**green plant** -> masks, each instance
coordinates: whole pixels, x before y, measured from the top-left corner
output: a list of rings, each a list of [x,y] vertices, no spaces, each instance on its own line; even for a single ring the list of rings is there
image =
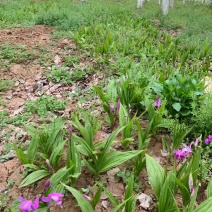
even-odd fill
[[[85,120],[85,122],[84,126],[80,123],[77,117],[78,116],[75,116],[72,122],[73,126],[77,128],[82,136],[82,138],[74,134],[72,135],[75,140],[79,143],[77,147],[80,153],[87,157],[84,160],[84,164],[87,166],[91,173],[95,174],[96,177],[98,177],[100,173],[104,172],[130,159],[134,157],[138,154],[142,152],[143,151],[137,150],[125,152],[114,151],[113,147],[112,149],[112,144],[114,143],[114,139],[123,128],[119,128],[114,131],[108,138],[106,141],[98,142],[99,143],[94,143],[94,133],[96,128],[95,128],[89,120]]]
[[[70,56],[72,57],[68,56],[65,56],[64,59],[64,66],[66,66],[70,67],[74,65],[80,61],[80,60],[79,56]]]
[[[165,127],[163,128],[168,128],[170,132],[170,136],[163,136],[162,140],[163,150],[166,150],[164,151],[168,152],[168,159],[169,159],[173,156],[173,152],[174,150],[179,148],[183,141],[186,142],[186,137],[189,133],[191,131],[191,127],[190,130],[183,122],[182,124],[175,122],[170,121],[170,122],[166,124],[162,124],[161,126]]]
[[[11,90],[13,87],[14,82],[11,80],[0,80],[0,92],[7,91],[7,90]]]
[[[132,176],[132,172],[128,171],[124,168],[121,168],[119,172],[115,174],[117,175],[115,176],[117,176],[121,178],[122,178],[123,182],[127,185],[129,181],[131,176]],[[136,193],[139,193],[142,186],[142,184],[143,183],[139,182],[139,178],[138,175],[136,176],[134,176],[134,180],[133,189]]]
[[[193,125],[193,127],[192,132],[197,135],[198,137],[201,133],[203,136],[204,137],[209,134],[212,134],[212,116],[210,112],[212,109],[212,99],[210,93],[209,96],[206,97],[205,101],[201,104],[200,108],[197,108],[197,109],[193,111],[193,117],[191,122]]]
[[[131,142],[135,140],[132,138],[133,132],[134,123],[136,118],[136,114],[131,118],[130,118],[128,113],[126,109],[120,103],[119,114],[119,123],[121,127],[125,127],[124,128],[121,132],[122,136],[121,140],[123,148],[126,149]]]
[[[25,63],[29,60],[31,60],[35,59],[35,55],[34,51],[30,50],[27,50],[26,46],[22,46],[18,45],[17,46],[13,46],[7,43],[5,44],[0,45],[0,60],[7,60],[7,63]]]
[[[200,167],[199,174],[199,178],[201,182],[205,182],[209,180],[212,175],[212,164],[211,157],[212,153],[211,151],[212,146],[211,142],[208,146],[202,145],[203,148],[201,156]]]
[[[120,106],[120,102],[115,103],[113,102],[117,101],[116,89],[116,85],[115,81],[111,81],[111,82],[106,89],[106,94],[105,94],[96,86],[93,87],[94,90],[98,95],[102,102],[104,111],[108,114],[108,118],[107,116],[106,120],[110,126],[111,127],[113,127],[117,118],[117,114]]]
[[[42,97],[35,99],[37,100],[32,100],[28,101],[25,103],[25,107],[26,111],[31,113],[33,114],[37,114],[43,117],[45,117],[46,116],[48,111],[54,111],[61,110],[65,108],[66,102],[65,100],[57,100],[57,98],[53,96],[43,95]]]
[[[60,67],[52,66],[51,72],[46,75],[48,79],[49,79],[56,83],[70,84],[74,83],[73,82],[71,75],[71,73],[69,69],[65,67]]]
[[[8,199],[7,201],[7,194],[3,193],[0,195],[0,206],[3,210],[6,209],[7,203]]]
[[[31,126],[25,126],[28,132],[32,138],[26,152],[22,149],[14,144],[14,149],[19,159],[24,166],[30,174],[24,179],[20,185],[20,187],[23,187],[33,183],[45,177],[50,176],[50,182],[55,186],[61,181],[70,179],[76,179],[79,175],[78,171],[81,167],[80,166],[78,170],[75,166],[72,161],[77,162],[80,164],[79,161],[74,160],[77,154],[77,151],[74,145],[71,148],[71,153],[75,153],[71,157],[69,152],[67,157],[69,160],[67,163],[67,168],[60,168],[62,158],[64,154],[64,146],[67,141],[68,140],[64,140],[63,133],[63,123],[61,118],[56,120],[49,126],[45,126],[43,130],[37,129]],[[70,171],[75,168],[73,172]]]
[[[150,133],[152,128],[152,124],[154,119],[152,119],[148,124],[144,132],[144,130],[143,130],[139,121],[140,120],[136,120],[136,126],[138,134],[138,149],[143,151],[139,154],[139,155],[135,157],[134,162],[135,160],[135,177],[139,176],[139,175],[142,170],[146,165],[146,160],[145,155],[148,148],[148,146],[150,142]]]
[[[71,69],[67,67],[60,67],[52,66],[51,72],[46,75],[48,79],[49,79],[56,83],[61,83],[67,85],[69,85],[76,81],[81,80],[85,77],[86,73],[87,72],[83,69],[79,67],[77,67],[73,69]],[[88,72],[90,71],[88,68]]]
[[[123,201],[119,203],[115,198],[112,193],[105,188],[104,189],[105,194],[107,195],[110,201],[115,208],[114,208],[112,212],[115,212],[120,211],[124,209],[127,212],[135,211],[136,203],[137,196],[133,194],[134,176],[135,175],[132,175],[128,178],[127,187],[125,191],[124,201],[123,199]]]
[[[153,89],[156,94],[160,94],[160,96],[164,96],[166,99],[166,108],[171,116],[179,119],[183,119],[187,117],[187,118],[192,116],[192,111],[194,106],[198,108],[202,102],[204,97],[204,91],[205,87],[204,83],[200,80],[196,74],[189,74],[185,76],[179,73],[176,73],[169,76],[168,79],[162,81],[161,84],[155,83]]]
[[[0,128],[2,128],[6,126],[8,125],[6,124],[8,124],[10,120],[9,115],[9,111],[5,110],[1,111],[0,112]]]

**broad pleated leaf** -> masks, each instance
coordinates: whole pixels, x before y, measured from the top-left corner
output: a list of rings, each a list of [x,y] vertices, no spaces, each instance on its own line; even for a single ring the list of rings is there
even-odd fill
[[[148,176],[150,183],[156,197],[159,199],[160,193],[161,190],[164,182],[165,176],[165,172],[158,162],[154,159],[148,155],[146,153],[146,164]]]
[[[37,170],[39,171],[35,171],[27,176],[21,183],[19,187],[20,187],[20,188],[31,184],[49,175],[49,172],[45,170]]]
[[[104,172],[110,169],[115,167],[120,164],[129,160],[136,156],[142,152],[142,150],[133,150],[135,151],[122,152],[118,152],[116,151],[107,153],[103,159],[102,157],[101,163],[98,167],[98,173]]]
[[[83,197],[83,195],[77,190],[62,183],[62,184],[66,189],[70,191],[77,201],[78,204],[81,209],[82,212],[94,212],[94,211],[89,201]]]

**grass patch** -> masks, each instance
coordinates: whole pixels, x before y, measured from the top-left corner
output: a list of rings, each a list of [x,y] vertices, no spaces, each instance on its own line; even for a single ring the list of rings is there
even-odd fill
[[[10,90],[13,88],[14,82],[11,80],[0,80],[0,92],[2,92]]]
[[[9,66],[10,63],[27,63],[32,60],[35,59],[35,54],[33,50],[27,50],[27,48],[28,47],[19,45],[17,46],[13,46],[7,43],[5,44],[0,45],[0,60],[4,61],[4,64],[7,64]]]

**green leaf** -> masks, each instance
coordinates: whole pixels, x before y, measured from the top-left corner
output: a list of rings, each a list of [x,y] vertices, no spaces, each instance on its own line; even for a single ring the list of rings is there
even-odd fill
[[[112,194],[111,192],[104,187],[105,188],[103,188],[105,193],[108,197],[113,206],[116,207],[120,204],[119,203]]]
[[[64,146],[66,142],[66,140],[63,141],[63,142],[59,144],[56,148],[54,148],[52,153],[49,159],[51,166],[55,167],[53,168],[58,168],[61,157],[62,159],[63,154],[60,154],[63,152]]]
[[[53,186],[57,186],[55,185],[59,184],[60,180],[61,182],[62,180],[67,173],[69,172],[70,168],[68,169],[65,167],[64,167],[60,169],[54,174],[50,177],[50,181]]]
[[[183,205],[185,206],[189,203],[190,199],[190,193],[186,186],[179,180],[176,178],[176,183],[178,186],[180,190],[182,195]]]
[[[207,198],[211,197],[212,195],[212,176],[208,184],[207,189]]]
[[[22,188],[20,187],[24,187],[33,183],[49,175],[49,172],[45,170],[37,170],[39,171],[35,171],[28,175],[21,183],[19,187]]]
[[[194,210],[192,211],[195,212],[211,212],[212,204],[212,196],[206,200],[202,203]]]
[[[127,188],[125,194],[125,198],[124,198],[125,200],[133,196],[133,192],[134,180],[134,175],[131,175],[128,181]],[[129,199],[129,201],[127,201],[125,207],[125,211],[132,211],[131,208],[133,204],[132,205],[133,201],[132,203]],[[134,199],[130,199],[133,200],[134,202]]]
[[[97,169],[98,169],[98,173],[104,172],[110,169],[115,167],[120,164],[129,160],[136,156],[142,152],[142,150],[133,150],[135,151],[121,152],[115,151],[107,153],[103,159],[102,157],[99,161],[99,163]]]
[[[36,155],[37,154],[38,142],[39,137],[36,135],[34,138],[33,136],[30,142],[29,146],[27,150],[27,154],[26,157],[28,158],[28,162],[31,163],[33,163]]]
[[[125,200],[114,208],[112,212],[116,212],[122,209],[126,203],[132,199],[136,198],[134,197],[136,196],[133,196],[129,197],[129,198]],[[127,210],[126,212],[128,212]],[[130,210],[130,212],[131,212],[131,211]]]
[[[112,143],[114,139],[125,127],[121,127],[119,128],[118,128],[112,133],[111,134],[107,140],[106,144],[105,145],[103,150],[102,157],[104,157],[108,150],[111,146]]]
[[[14,142],[13,147],[14,149],[18,158],[22,164],[28,164],[28,159],[25,155],[22,149],[18,148]]]
[[[102,185],[99,185],[99,187],[94,197],[93,198],[93,202],[92,200],[93,205],[94,209],[95,207],[98,203],[100,199],[102,191]]]
[[[39,170],[39,167],[33,164],[24,164],[23,166],[27,168],[34,169],[35,170]]]
[[[170,173],[166,178],[161,190],[159,200],[159,207],[158,211],[161,212],[163,212],[168,210],[177,211],[175,212],[179,211],[179,210],[175,201],[175,189],[176,191],[175,178],[176,178],[174,173]]]
[[[194,194],[190,202],[187,212],[193,212],[196,201],[197,196],[198,192],[198,188],[199,190],[198,186],[197,188],[195,188]]]
[[[179,103],[175,103],[171,105],[173,106],[172,107],[178,112],[181,110],[181,104]]]
[[[81,193],[77,190],[62,183],[61,184],[68,190],[69,190],[76,199],[78,204],[80,207],[82,211],[83,212],[94,212],[94,211],[89,201],[85,199]]]
[[[159,199],[160,195],[160,192],[162,188],[165,178],[165,172],[158,162],[154,159],[148,155],[146,153],[146,163],[147,171],[150,183],[156,197]]]
[[[97,86],[93,86],[94,91],[96,92],[102,101],[103,102],[109,103],[108,102],[108,101],[104,94],[103,93]]]

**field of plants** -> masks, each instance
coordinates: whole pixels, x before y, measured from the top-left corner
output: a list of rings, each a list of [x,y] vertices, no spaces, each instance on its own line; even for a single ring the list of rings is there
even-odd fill
[[[56,211],[71,212],[142,212],[146,211],[159,212],[210,212],[212,207],[212,44],[212,6],[194,2],[186,2],[176,1],[174,7],[169,9],[168,15],[164,16],[157,1],[145,2],[142,8],[136,9],[137,1],[123,0],[59,0],[1,0],[0,5],[0,176],[0,211],[7,212]]]

